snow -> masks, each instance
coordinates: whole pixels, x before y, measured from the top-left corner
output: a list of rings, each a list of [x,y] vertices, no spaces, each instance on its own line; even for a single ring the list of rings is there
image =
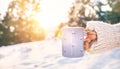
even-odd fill
[[[120,67],[120,48],[114,49],[113,50],[102,53],[96,54],[91,54],[85,53],[83,57],[75,58],[70,58],[64,57],[62,56],[61,43],[61,39],[51,39],[47,40],[34,42],[24,43],[13,45],[8,46],[4,46],[0,47],[0,69],[119,69]]]

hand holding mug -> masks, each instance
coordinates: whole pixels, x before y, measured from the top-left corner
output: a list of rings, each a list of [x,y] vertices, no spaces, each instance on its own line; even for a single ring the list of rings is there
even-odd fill
[[[87,50],[88,52],[90,48],[90,44],[91,42],[96,40],[97,39],[97,35],[95,31],[86,31],[87,33],[84,43],[86,52]]]

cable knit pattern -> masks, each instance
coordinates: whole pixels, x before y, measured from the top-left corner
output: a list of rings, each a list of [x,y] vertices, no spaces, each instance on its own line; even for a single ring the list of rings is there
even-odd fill
[[[87,28],[91,30],[95,30],[97,33],[97,38],[96,42],[92,42],[94,43],[92,44],[90,49],[90,53],[100,53],[111,50],[115,48],[116,48],[120,47],[120,23],[118,24],[113,25],[106,23],[98,21],[90,21],[88,22],[87,23]]]

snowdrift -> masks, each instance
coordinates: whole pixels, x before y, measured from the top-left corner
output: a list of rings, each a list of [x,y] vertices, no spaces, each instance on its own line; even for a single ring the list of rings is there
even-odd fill
[[[61,40],[59,39],[50,39],[52,40],[47,40],[39,42],[24,43],[15,45],[7,46],[8,47],[2,46],[0,49],[0,69],[119,69],[120,67],[120,48],[117,48],[106,52],[95,54],[91,54],[85,53],[83,57],[77,58],[71,58],[63,57],[62,55],[61,44]]]

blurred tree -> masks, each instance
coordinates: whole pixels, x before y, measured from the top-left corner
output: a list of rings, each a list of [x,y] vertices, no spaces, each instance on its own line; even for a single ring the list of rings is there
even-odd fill
[[[108,0],[108,4],[109,4],[111,8],[112,6],[112,11],[116,12],[120,12],[120,7],[119,9],[120,5],[120,0]]]
[[[98,16],[98,20],[99,20],[109,23],[113,24],[116,23],[120,22],[120,7],[119,9],[120,5],[120,0],[105,0],[108,2],[105,4],[101,2],[98,2],[97,5],[97,7],[100,9],[96,11],[99,17]],[[107,7],[113,9],[111,10],[106,11],[102,10],[103,5],[104,6],[108,6],[107,5],[111,7]],[[106,7],[106,9],[107,9],[107,8]]]
[[[55,37],[59,37],[59,36],[61,33],[61,29],[66,25],[73,27],[74,26],[80,26],[85,27],[86,26],[85,22],[86,24],[86,21],[93,20],[97,17],[96,11],[94,9],[94,4],[90,1],[92,0],[75,0],[72,5],[72,6],[68,12],[68,15],[69,21],[65,23],[61,23],[58,27],[58,28],[55,33]]]
[[[69,12],[68,10],[68,20],[69,18],[68,22],[64,23],[61,23],[58,27],[58,28],[55,32],[55,37],[59,37],[59,36],[61,33],[61,29],[65,26],[67,25],[72,27],[76,26],[80,26],[85,27],[86,25],[86,23],[85,25],[86,21],[93,20],[95,19],[97,15],[95,9],[94,11],[94,6],[91,2],[91,0],[76,0],[72,3],[72,7],[71,5]]]
[[[116,23],[120,22],[120,7],[119,9],[120,5],[120,0],[104,0],[106,1],[96,0],[97,1],[93,0],[95,1],[91,0],[75,0],[75,2],[74,2],[72,7],[71,8],[69,12],[69,16],[67,17],[69,17],[69,21],[68,22],[69,26],[85,26],[85,22],[87,21],[94,20],[98,20],[103,21],[109,23]],[[105,9],[105,8],[103,7],[108,6],[106,9],[108,9],[110,9],[105,11],[102,9]],[[110,10],[111,8],[113,10]]]
[[[2,38],[1,34],[2,36],[2,27],[3,29],[2,24],[1,13],[0,14],[0,39]]]
[[[60,24],[56,32],[55,31],[55,36],[58,36],[59,34],[60,31],[61,33],[61,28],[64,27],[67,23],[68,25],[69,26],[80,26],[84,27],[86,26],[85,22],[86,24],[86,21],[95,20],[103,21],[108,23],[112,23],[112,24],[120,22],[120,7],[119,9],[120,5],[120,0],[104,0],[104,3],[103,0],[75,0],[73,3],[72,7],[71,7],[69,12],[68,13],[69,17],[68,15],[69,21],[65,24],[64,25],[62,24]],[[103,9],[110,9],[105,11]],[[107,8],[103,8],[106,6],[108,6]],[[62,25],[62,27],[60,26]],[[110,10],[111,9],[113,10]]]
[[[85,21],[96,19],[94,18],[97,16],[95,10],[94,11],[94,6],[95,5],[91,4],[91,0],[75,0],[75,2],[74,2],[72,7],[71,8],[69,12],[69,17],[68,15],[69,19],[69,22],[68,20],[69,26],[71,25],[72,26],[76,25],[77,26],[85,26],[84,22],[85,24]]]
[[[2,26],[2,29],[0,29],[4,32],[3,33],[1,36],[3,38],[0,38],[0,45],[6,45],[19,43],[26,42],[34,41],[43,40],[45,38],[45,34],[44,30],[40,25],[34,18],[34,14],[35,16],[39,11],[40,13],[40,0],[13,0],[9,5],[8,9],[6,13],[6,15],[2,21],[1,25],[0,26]]]

